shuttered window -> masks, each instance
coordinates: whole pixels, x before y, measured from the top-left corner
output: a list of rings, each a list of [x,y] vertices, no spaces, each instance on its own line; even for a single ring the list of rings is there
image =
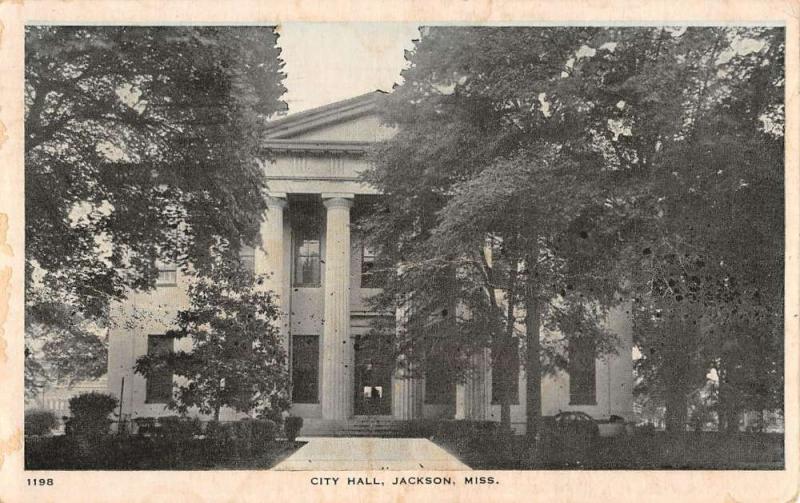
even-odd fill
[[[146,380],[146,390],[145,403],[167,403],[171,401],[172,397],[173,374],[170,370],[162,369],[151,373]],[[152,356],[157,355],[167,354],[173,351],[174,338],[166,335],[148,335],[148,343],[147,354]]]
[[[519,373],[520,369],[519,358],[519,339],[513,337],[509,354],[509,359],[508,368],[510,373],[509,382],[509,400],[511,404],[519,404]],[[501,403],[501,379],[495,377],[500,377],[501,370],[500,366],[502,363],[493,359],[492,364],[492,403],[497,404]]]
[[[319,337],[315,335],[294,335],[292,339],[292,403],[318,403],[319,355]]]
[[[576,338],[570,341],[569,350],[569,379],[570,405],[596,405],[596,366],[595,345],[593,340],[582,338]]]

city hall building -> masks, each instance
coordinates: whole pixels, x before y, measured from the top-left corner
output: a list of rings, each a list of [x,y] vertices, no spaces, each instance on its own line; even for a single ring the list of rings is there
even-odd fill
[[[396,369],[391,346],[368,336],[375,313],[369,311],[367,300],[379,287],[370,271],[375,257],[351,228],[351,223],[380,193],[359,181],[359,172],[368,167],[365,155],[371,143],[390,137],[393,131],[382,126],[375,112],[376,92],[284,117],[271,123],[264,147],[271,151],[271,160],[263,162],[269,185],[268,213],[261,227],[262,246],[243,255],[257,273],[270,273],[269,288],[277,293],[283,315],[280,327],[289,357],[292,390],[290,414],[305,418],[303,433],[328,433],[344,429],[367,416],[376,420],[408,420],[420,418],[450,418],[500,421],[500,408],[492,382],[491,358],[488,353],[476,359],[476,370],[463,382],[452,382],[438,374],[409,378]],[[175,414],[166,408],[172,392],[173,376],[167,373],[146,379],[132,370],[137,358],[148,353],[189,349],[191,342],[185,339],[174,340],[164,336],[177,310],[188,306],[185,283],[177,269],[166,266],[160,271],[156,291],[132,294],[116,311],[116,324],[109,334],[108,391],[121,399],[122,418],[153,417]],[[632,420],[632,387],[631,324],[623,310],[611,312],[607,320],[608,328],[616,334],[620,345],[615,355],[575,358],[568,371],[542,377],[542,404],[544,416],[570,410],[583,411],[600,420],[616,415]],[[512,424],[519,432],[525,428],[525,375],[520,368],[517,387],[512,393]],[[222,419],[234,419],[242,415],[224,410]]]

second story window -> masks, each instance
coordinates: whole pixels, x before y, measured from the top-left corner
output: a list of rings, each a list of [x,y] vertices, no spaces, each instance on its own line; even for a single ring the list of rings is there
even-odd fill
[[[157,286],[176,286],[177,282],[177,267],[173,265],[163,265],[163,264],[159,266],[158,270],[157,283],[156,281]]]
[[[319,287],[321,283],[320,278],[321,230],[321,222],[318,207],[311,202],[306,203],[302,202],[293,205],[291,209],[292,213],[292,218],[294,245],[293,249],[294,259],[293,285],[300,287]]]
[[[376,268],[376,255],[373,249],[365,245],[362,246],[361,267],[361,277],[360,286],[363,288],[383,288],[383,280]]]

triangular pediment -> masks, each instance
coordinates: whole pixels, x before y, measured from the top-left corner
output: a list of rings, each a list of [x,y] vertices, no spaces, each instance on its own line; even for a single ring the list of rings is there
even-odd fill
[[[267,133],[267,142],[281,144],[289,142],[312,143],[351,143],[355,144],[370,143],[387,138],[392,135],[392,130],[381,125],[375,109],[377,99],[384,93],[376,91],[348,99],[301,112],[270,122]]]

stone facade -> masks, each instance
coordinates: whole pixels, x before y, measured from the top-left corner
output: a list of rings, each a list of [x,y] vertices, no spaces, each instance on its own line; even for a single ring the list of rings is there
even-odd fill
[[[263,163],[271,190],[267,215],[261,229],[263,246],[253,252],[254,271],[270,274],[268,287],[277,293],[283,314],[281,328],[293,373],[295,395],[302,397],[293,401],[291,413],[314,421],[340,425],[356,415],[381,415],[403,420],[436,417],[499,420],[501,407],[491,401],[491,369],[489,352],[475,357],[478,371],[466,382],[453,386],[451,397],[438,403],[428,403],[424,378],[409,378],[393,370],[393,360],[365,356],[364,348],[375,342],[366,338],[371,317],[366,300],[378,291],[363,282],[362,271],[368,253],[350,229],[351,215],[380,194],[358,181],[359,172],[368,166],[364,154],[371,143],[391,136],[392,130],[382,127],[374,113],[374,93],[296,114],[273,122],[265,145],[272,153],[272,159]],[[129,329],[122,322],[109,335],[109,392],[118,396],[122,378],[126,378],[122,409],[125,417],[156,416],[170,413],[163,404],[148,403],[145,379],[131,371],[136,358],[148,351],[148,336],[165,333],[168,315],[186,304],[185,286],[179,276],[174,282],[157,287],[155,292],[133,295],[116,313],[121,320],[147,312],[146,320]],[[608,317],[609,327],[620,337],[619,353],[597,359],[594,380],[594,404],[570,405],[569,376],[564,373],[543,378],[543,412],[546,416],[564,410],[582,410],[599,419],[613,415],[632,418],[632,368],[630,323],[622,309]],[[520,371],[517,403],[512,406],[512,422],[519,431],[525,426],[525,375]],[[222,417],[235,418],[230,410]]]

